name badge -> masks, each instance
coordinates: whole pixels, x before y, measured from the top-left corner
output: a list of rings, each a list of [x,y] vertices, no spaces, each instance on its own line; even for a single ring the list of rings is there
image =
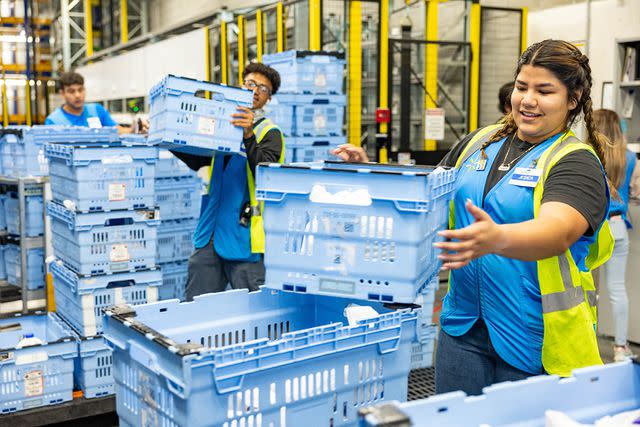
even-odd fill
[[[528,187],[532,188],[536,186],[540,178],[542,173],[542,169],[534,169],[517,167],[514,172],[508,184],[519,186]]]
[[[88,117],[87,120],[88,126],[91,128],[102,128],[102,125],[99,117]]]

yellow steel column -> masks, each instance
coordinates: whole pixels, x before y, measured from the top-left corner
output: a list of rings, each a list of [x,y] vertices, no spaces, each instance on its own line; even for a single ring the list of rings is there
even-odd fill
[[[221,83],[228,84],[228,56],[227,35],[227,22],[221,22],[220,27],[220,35],[221,57]]]
[[[348,115],[348,142],[357,146],[361,146],[361,110],[362,96],[361,92],[362,66],[362,30],[361,1],[355,0],[349,1],[349,34],[348,57],[348,105],[347,109]]]
[[[127,0],[120,0],[120,15],[121,37],[121,43],[124,44],[128,42],[128,7]]]
[[[309,49],[317,51],[321,49],[321,0],[309,0]]]
[[[479,88],[480,53],[480,36],[481,14],[481,7],[479,2],[475,1],[471,4],[470,23],[471,64],[470,81],[469,118],[469,132],[475,130],[478,126]]]
[[[85,34],[86,56],[89,57],[93,55],[93,38],[92,21],[91,0],[84,0],[83,4],[84,8],[84,14]]]
[[[379,100],[378,105],[380,109],[388,109],[388,71],[389,29],[389,0],[380,0],[379,13]],[[388,151],[386,146],[379,148],[378,159],[380,163],[388,163]],[[388,123],[379,123],[379,133],[388,135]]]
[[[256,34],[257,56],[257,61],[262,63],[262,56],[264,52],[264,43],[263,20],[263,14],[261,10],[257,8],[256,13]]]
[[[528,8],[524,7],[526,8],[522,8],[521,23],[521,53],[525,51],[528,46],[527,37],[527,33],[528,29],[527,25],[528,21]]]
[[[277,52],[284,52],[284,25],[285,25],[283,17],[283,2],[278,2],[276,8],[276,15],[277,13],[276,24]]]
[[[3,74],[2,85],[2,100],[3,122],[3,126],[6,126],[5,127],[9,125],[8,104],[7,95],[7,91],[6,87],[7,87],[5,76]]]
[[[28,80],[25,80],[25,85],[26,107],[26,125],[31,127],[32,123],[31,110],[31,93],[30,80],[26,79]]]
[[[237,38],[238,48],[238,81],[240,85],[242,82],[242,76],[245,65],[246,59],[246,49],[245,42],[246,44],[245,24],[245,20],[244,16],[238,16],[238,34]]]
[[[437,95],[438,89],[437,85],[438,77],[438,44],[427,44],[425,48],[425,86],[426,90],[425,94],[425,109],[437,108]],[[431,41],[438,41],[438,8],[439,0],[428,0],[426,10],[426,40]],[[433,151],[437,149],[437,141],[424,139],[424,149],[427,151]]]
[[[210,32],[210,27],[205,27],[204,36],[205,34],[205,77],[207,81],[212,81],[211,59],[211,55]]]

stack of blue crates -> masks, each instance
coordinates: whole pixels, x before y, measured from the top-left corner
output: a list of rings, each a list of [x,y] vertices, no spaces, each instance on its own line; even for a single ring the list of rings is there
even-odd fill
[[[117,140],[117,132],[115,128],[92,129],[84,127],[60,126],[9,126],[0,130],[0,174],[9,178],[26,179],[47,176],[49,172],[49,165],[44,153],[45,142],[55,142],[105,140]],[[5,276],[9,284],[17,285],[21,284],[20,269],[20,217],[17,185],[6,185],[0,192],[1,207],[0,212],[0,229],[6,229],[12,243],[2,248]],[[26,237],[37,237],[44,235],[44,206],[42,186],[26,182],[25,189],[25,198]],[[44,252],[42,248],[34,248],[28,250],[26,286],[28,290],[36,290],[45,288],[44,261]]]
[[[346,142],[343,129],[346,101],[343,86],[345,59],[343,53],[314,51],[292,51],[263,55],[263,62],[280,72],[282,85],[267,108],[269,117],[281,128],[285,136],[286,155],[285,162],[308,162],[332,159],[331,150]]]
[[[160,212],[161,222],[158,228],[157,247],[157,261],[162,270],[163,283],[159,290],[159,300],[177,298],[181,301],[185,299],[186,284],[188,272],[188,259],[193,251],[192,237],[197,226],[200,210],[202,183],[199,177],[182,162],[167,150],[161,149],[156,169],[155,192],[155,202]]]
[[[46,314],[38,313],[27,316],[19,315],[0,319],[0,345],[1,351],[0,376],[0,415],[33,408],[58,404],[72,400],[73,386],[74,359],[77,355],[77,345],[68,326],[53,313]],[[3,425],[11,425],[7,419]]]
[[[335,293],[327,295],[303,295],[264,288],[256,292],[249,292],[245,289],[196,296],[192,302],[180,302],[174,299],[138,306],[113,306],[104,317],[105,336],[113,350],[117,410],[121,425],[239,426],[296,425],[308,419],[314,425],[355,426],[359,409],[389,399],[406,400],[411,344],[415,340],[418,312],[410,308],[394,309],[384,306],[381,300],[363,302],[358,296]],[[275,210],[267,229],[267,240],[271,229],[290,224],[300,207],[290,206],[289,190],[297,191],[297,180],[309,183],[304,177],[293,176],[289,188],[274,196],[291,210]],[[199,98],[193,117],[214,109],[219,100]],[[285,254],[277,259],[280,266],[295,261],[300,264],[295,270],[301,274],[307,266],[295,255]],[[239,152],[227,144],[225,132],[218,140],[215,134],[207,139],[209,147],[226,146],[230,152]],[[171,115],[157,116],[164,131],[151,129],[151,134],[158,135],[173,127]],[[202,150],[203,139],[194,138],[193,145],[187,136],[184,151]],[[167,104],[162,96],[172,96],[170,90],[159,98],[152,93],[151,110]],[[280,255],[286,244],[267,241],[267,250]],[[315,229],[331,223],[334,217],[330,214],[317,220]],[[190,106],[193,95],[178,91],[181,101]],[[334,218],[349,233],[349,225],[339,215]],[[305,223],[295,220],[297,232],[304,233]],[[409,213],[416,221],[424,219],[424,215]],[[399,220],[395,227],[403,229],[405,224]],[[266,215],[275,203],[264,207]],[[336,238],[333,242],[339,245],[342,239]]]
[[[418,322],[418,332],[413,346],[410,367],[419,368],[431,367],[436,330],[431,321],[440,265],[433,244],[441,239],[436,232],[447,227],[449,203],[453,195],[456,176],[456,169],[392,165],[360,165],[337,162],[293,164],[285,168],[278,165],[259,166],[257,173],[256,198],[264,202],[264,221],[266,236],[265,260],[266,274],[265,287],[290,292],[323,295],[386,303],[419,304],[424,308]]]
[[[79,356],[76,361],[75,382],[88,399],[114,393],[111,351],[101,334],[103,330],[103,310],[113,305],[127,303],[133,305],[158,301],[158,287],[161,283],[161,273],[156,264],[156,241],[159,215],[155,205],[155,169],[159,150],[143,141],[127,139],[78,141],[72,139],[59,143],[45,144],[45,154],[49,162],[52,201],[47,204],[47,213],[51,220],[53,250],[56,260],[48,265],[53,278],[57,314],[71,326],[77,341]]]

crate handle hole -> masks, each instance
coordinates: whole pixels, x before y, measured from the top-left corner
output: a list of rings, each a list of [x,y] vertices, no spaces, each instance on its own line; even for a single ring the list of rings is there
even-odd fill
[[[599,381],[599,377],[597,376],[593,377],[591,377],[590,380],[592,382],[597,382]]]
[[[442,407],[438,408],[438,413],[443,413],[448,411],[448,407]]]
[[[166,306],[165,308],[160,308],[160,310],[158,311],[162,312],[166,312],[167,310]]]

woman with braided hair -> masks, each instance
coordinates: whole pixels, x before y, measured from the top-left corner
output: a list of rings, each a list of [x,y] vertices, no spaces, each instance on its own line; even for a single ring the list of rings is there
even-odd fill
[[[611,256],[613,241],[607,221],[610,194],[603,167],[605,138],[596,131],[592,117],[591,74],[588,58],[569,42],[546,39],[529,47],[522,55],[517,65],[514,90],[511,97],[512,111],[501,123],[482,128],[464,138],[443,160],[442,165],[456,166],[459,171],[450,217],[450,229],[440,233],[445,241],[437,243],[444,269],[450,270],[448,294],[444,297],[436,361],[436,389],[438,393],[460,390],[479,395],[484,387],[497,382],[522,379],[528,376],[545,373],[569,376],[574,368],[601,364],[596,337],[595,288],[591,272]],[[366,154],[351,145],[335,150],[344,160],[367,161]],[[588,133],[587,141],[581,142],[569,128],[582,112]]]

